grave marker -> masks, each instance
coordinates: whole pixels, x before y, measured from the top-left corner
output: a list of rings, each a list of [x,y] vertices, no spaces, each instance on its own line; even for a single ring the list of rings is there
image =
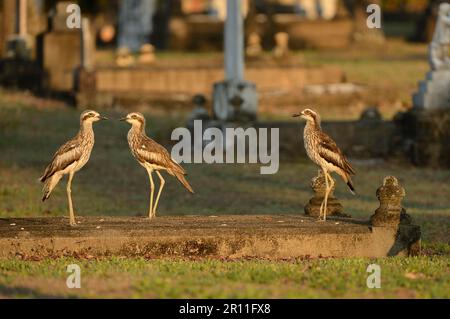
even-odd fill
[[[426,79],[419,82],[419,91],[413,95],[413,104],[415,109],[422,110],[428,110],[435,109],[450,108],[450,59],[448,55],[450,43],[450,3],[442,3],[439,7],[439,12],[433,39],[429,47],[429,61],[431,69],[426,75]]]
[[[240,2],[239,0],[227,0],[227,16],[225,26],[224,48],[225,80],[214,84],[213,101],[213,108],[215,117],[222,121],[247,120],[252,120],[256,118],[257,104],[257,94],[255,84],[244,80],[244,52],[243,29],[243,21]]]

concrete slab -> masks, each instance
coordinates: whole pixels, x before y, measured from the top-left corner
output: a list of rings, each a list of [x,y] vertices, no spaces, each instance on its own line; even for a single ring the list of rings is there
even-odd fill
[[[278,259],[304,257],[379,257],[418,254],[420,249],[420,227],[412,225],[402,225],[395,227],[373,227],[366,221],[342,218],[333,218],[324,223],[303,215],[244,215],[240,216],[196,216],[158,217],[152,220],[136,217],[78,217],[79,226],[73,228],[69,226],[67,218],[8,218],[0,219],[0,258],[9,258],[14,256],[25,257],[47,257],[70,256],[106,256],[111,255],[157,257],[169,256],[190,257],[220,257],[235,258],[248,257]]]

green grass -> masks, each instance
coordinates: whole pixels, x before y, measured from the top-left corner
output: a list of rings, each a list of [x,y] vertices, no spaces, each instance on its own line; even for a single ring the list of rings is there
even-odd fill
[[[415,258],[365,259],[345,259],[284,261],[278,262],[259,260],[235,261],[207,260],[166,260],[124,259],[114,258],[99,260],[85,260],[63,259],[28,262],[17,260],[0,260],[0,297],[88,297],[179,298],[357,298],[450,298],[449,262],[447,258],[439,257],[413,257]],[[67,265],[77,263],[81,268],[81,289],[66,288]],[[368,289],[366,283],[368,265],[373,263],[379,264],[381,268],[381,289]]]

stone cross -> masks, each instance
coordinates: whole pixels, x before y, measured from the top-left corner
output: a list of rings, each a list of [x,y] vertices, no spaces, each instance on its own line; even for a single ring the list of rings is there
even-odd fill
[[[401,203],[406,194],[404,188],[399,183],[396,177],[392,176],[386,176],[383,182],[383,185],[378,188],[376,192],[376,195],[380,203],[380,207],[376,209],[375,214],[371,216],[371,224],[378,227],[389,226],[398,226],[400,223],[411,224],[411,218],[407,214]]]
[[[225,80],[214,84],[213,93],[213,109],[214,117],[219,120],[224,122],[241,121],[252,121],[256,119],[256,115],[258,99],[255,84],[244,80],[244,50],[243,27],[243,21],[241,8],[242,2],[239,0],[227,0],[227,15],[224,30],[224,50]]]
[[[311,187],[314,192],[314,195],[304,209],[305,211],[305,215],[316,217],[320,217],[320,207],[325,197],[326,185],[324,176],[323,172],[320,168],[318,171],[318,175],[311,180]],[[343,207],[339,201],[335,198],[333,193],[335,188],[333,187],[329,194],[327,208],[326,216],[331,216],[352,217],[349,215],[343,213]]]
[[[241,15],[240,0],[227,0],[227,17],[225,23],[225,79],[231,81],[238,82],[244,80],[244,66],[243,47],[244,43],[243,38],[243,20]]]
[[[95,62],[94,60],[95,52],[95,40],[92,35],[89,18],[82,18],[81,27],[82,25],[81,32],[81,67],[87,70],[91,70],[94,66]]]

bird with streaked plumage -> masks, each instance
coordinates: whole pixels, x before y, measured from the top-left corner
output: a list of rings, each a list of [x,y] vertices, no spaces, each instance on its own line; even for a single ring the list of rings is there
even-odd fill
[[[328,197],[335,183],[330,173],[334,172],[341,176],[349,188],[352,194],[355,194],[355,189],[350,175],[356,175],[354,170],[342,152],[332,138],[322,131],[320,117],[318,113],[310,109],[304,109],[301,113],[292,115],[295,117],[300,117],[306,120],[306,124],[304,130],[304,144],[308,157],[323,170],[326,186],[325,196],[320,208],[320,213],[319,220],[323,215],[323,220],[326,220],[327,205]]]
[[[185,177],[186,171],[176,161],[172,159],[168,151],[162,146],[146,135],[145,129],[146,121],[142,113],[136,112],[132,112],[120,120],[128,122],[131,126],[127,136],[128,141],[131,152],[141,166],[145,168],[148,174],[150,182],[150,200],[148,217],[151,219],[156,216],[156,212],[158,204],[165,182],[164,178],[159,171],[165,171],[169,174],[176,177],[181,184],[191,193],[195,193]],[[154,198],[154,191],[155,187],[152,175],[155,171],[160,181],[160,185],[155,201]]]
[[[93,123],[108,118],[101,116],[97,111],[87,110],[80,115],[80,129],[77,135],[61,146],[54,155],[50,163],[46,168],[43,175],[39,178],[43,184],[43,194],[42,201],[47,200],[53,190],[64,175],[68,174],[68,179],[66,191],[68,199],[70,224],[72,226],[76,225],[71,194],[71,185],[74,174],[82,168],[89,160],[90,156],[95,140],[94,138]]]

